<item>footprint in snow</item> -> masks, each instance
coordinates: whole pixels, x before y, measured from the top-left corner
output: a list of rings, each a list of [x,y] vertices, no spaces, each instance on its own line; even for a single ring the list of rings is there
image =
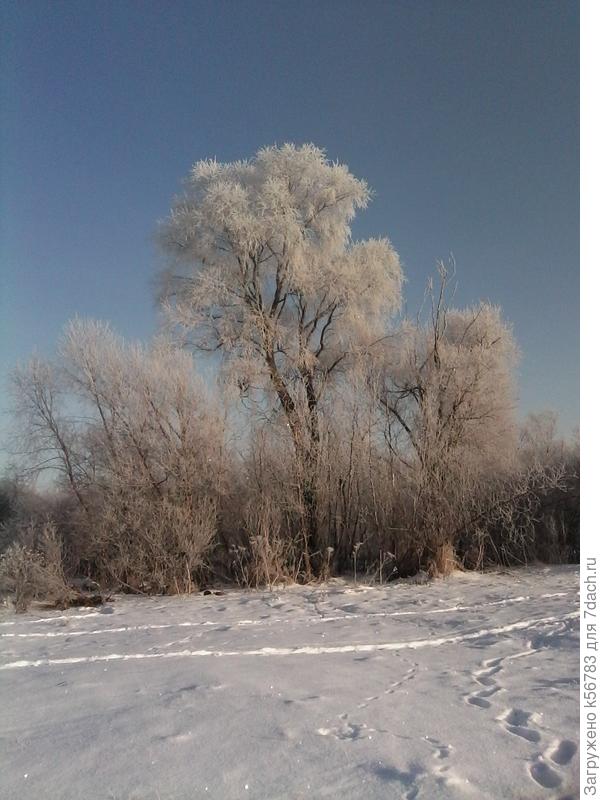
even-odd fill
[[[467,698],[467,702],[471,705],[475,706],[480,708],[487,709],[491,707],[491,703],[484,698],[477,696],[479,695],[475,695]]]
[[[484,709],[489,709],[492,704],[487,698],[491,697],[498,692],[503,691],[503,687],[499,686],[494,676],[501,672],[502,668],[502,658],[486,659],[482,662],[482,668],[473,672],[472,677],[475,682],[484,688],[469,694],[466,698],[466,702],[473,706]]]
[[[514,708],[508,710],[498,718],[499,722],[503,723],[505,730],[526,740],[533,743],[538,743],[541,739],[541,734],[536,730],[529,727],[529,722],[535,716],[530,712]]]
[[[566,766],[573,758],[577,750],[576,742],[566,739],[558,742],[558,744],[554,745],[550,754],[549,757],[555,764],[562,766]]]
[[[484,668],[473,673],[474,680],[481,685],[487,687],[494,686],[496,682],[493,676],[501,671],[502,667],[498,664],[490,668]]]
[[[562,780],[561,776],[540,758],[530,766],[530,775],[536,783],[544,788],[551,789],[557,788],[562,784]]]

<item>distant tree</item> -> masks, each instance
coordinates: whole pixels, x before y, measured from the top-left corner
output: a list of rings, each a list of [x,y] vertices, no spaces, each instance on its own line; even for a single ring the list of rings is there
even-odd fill
[[[312,145],[292,146],[262,148],[252,160],[225,164],[205,160],[194,165],[183,196],[175,202],[169,219],[162,226],[161,240],[172,261],[164,274],[164,297],[168,321],[199,349],[225,353],[231,373],[243,391],[272,391],[287,419],[300,470],[308,553],[318,550],[315,475],[320,437],[320,404],[326,387],[348,366],[353,354],[363,351],[385,333],[390,316],[399,309],[403,276],[398,256],[386,238],[353,243],[349,226],[357,210],[366,206],[371,196],[366,183],[352,176],[346,166],[327,161],[324,152]]]
[[[558,461],[565,456],[565,443],[558,435],[558,418],[555,412],[548,410],[528,414],[521,428],[520,435],[520,454],[522,459],[526,464],[543,463],[547,464]]]

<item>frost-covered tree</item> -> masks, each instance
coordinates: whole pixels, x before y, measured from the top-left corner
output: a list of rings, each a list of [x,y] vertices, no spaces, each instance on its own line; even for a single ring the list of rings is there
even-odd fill
[[[503,318],[500,309],[485,302],[464,310],[448,307],[446,295],[451,277],[442,263],[439,267],[440,287],[437,295],[430,284],[431,319],[405,323],[397,336],[382,342],[372,381],[387,420],[387,435],[390,446],[408,468],[406,474],[414,498],[411,528],[423,535],[425,557],[437,560],[444,548],[454,545],[453,532],[459,529],[463,515],[471,513],[471,506],[482,482],[505,473],[516,453],[515,390],[514,374],[518,353],[511,327]]]
[[[78,533],[75,549],[94,564],[99,573],[126,586],[141,583],[156,590],[191,590],[205,564],[205,557],[216,534],[216,521],[224,471],[224,420],[194,369],[191,355],[160,337],[147,346],[125,342],[104,323],[76,320],[67,325],[59,347],[59,358],[54,362],[35,360],[16,370],[13,378],[20,447],[31,474],[49,468],[78,504],[70,517],[70,528]]]
[[[510,325],[503,319],[501,309],[486,303],[463,309],[450,308],[445,297],[449,277],[443,263],[440,267],[441,286],[438,296],[432,295],[431,317],[429,321],[406,322],[396,336],[382,343],[377,377],[380,403],[398,426],[408,448],[424,470],[444,471],[452,460],[466,469],[465,455],[475,453],[479,467],[487,459],[496,464],[501,455],[514,453],[516,443],[514,370],[518,359],[518,351]]]
[[[317,549],[313,470],[320,437],[319,405],[326,387],[350,362],[353,355],[366,349],[385,332],[390,317],[399,308],[403,275],[397,254],[387,239],[352,242],[350,226],[357,210],[367,206],[371,194],[365,182],[354,177],[346,166],[328,161],[323,151],[312,145],[287,145],[261,149],[252,160],[225,164],[205,160],[194,165],[183,195],[175,202],[169,219],[162,225],[162,241],[172,260],[164,276],[164,297],[168,320],[192,343],[206,351],[220,350],[226,355],[231,372],[242,389],[258,388],[275,394],[289,426],[302,476],[309,549]]]

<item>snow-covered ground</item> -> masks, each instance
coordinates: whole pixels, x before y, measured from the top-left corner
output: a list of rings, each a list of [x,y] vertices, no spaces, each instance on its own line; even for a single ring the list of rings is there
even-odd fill
[[[579,671],[578,570],[573,567],[550,567],[485,574],[460,574],[422,586],[361,587],[335,580],[325,587],[296,587],[270,593],[228,591],[223,595],[164,598],[119,597],[107,608],[15,615],[5,610],[0,618],[0,796],[5,799],[150,800],[312,798],[377,799],[494,798],[574,798],[578,796]]]

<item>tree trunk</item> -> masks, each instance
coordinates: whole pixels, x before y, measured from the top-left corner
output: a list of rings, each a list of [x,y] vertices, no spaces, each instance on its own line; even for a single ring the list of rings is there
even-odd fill
[[[292,436],[301,482],[301,501],[303,512],[304,558],[306,578],[309,579],[319,572],[321,564],[318,536],[318,502],[316,480],[318,449],[320,439],[317,410],[317,398],[312,377],[307,371],[302,375],[306,393],[308,409],[308,436],[305,436],[306,426],[284,381],[277,367],[273,352],[267,354],[266,361],[272,383],[287,418]]]

